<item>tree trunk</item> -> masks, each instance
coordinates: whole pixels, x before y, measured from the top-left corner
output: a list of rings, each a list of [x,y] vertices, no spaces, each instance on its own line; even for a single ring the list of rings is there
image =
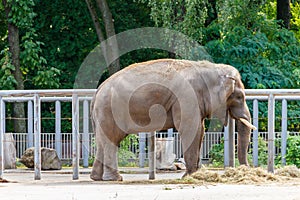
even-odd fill
[[[92,0],[85,0],[87,5],[95,27],[98,39],[100,43],[104,41],[105,39],[103,34],[101,28],[98,18],[96,10],[92,2],[90,1]],[[101,49],[103,53],[105,58],[106,58],[106,45],[101,45]]]
[[[9,17],[9,16],[11,9],[6,0],[2,0],[3,4],[5,8],[6,16],[8,20],[8,37],[9,51],[11,55],[11,59],[12,65],[14,65],[15,69],[13,73],[15,78],[17,82],[16,88],[14,89],[20,90],[24,90],[24,84],[22,72],[20,66],[20,54],[19,35],[19,31],[18,27],[14,24],[10,22]],[[25,111],[24,107],[24,103],[14,103],[13,106],[14,131],[20,133],[25,133],[26,131]]]
[[[216,14],[218,13],[217,8],[217,1],[215,0],[208,0],[207,5],[208,12],[208,16],[205,22],[205,27],[209,26],[213,21],[217,19],[218,15]]]
[[[97,6],[101,12],[102,18],[104,25],[106,37],[104,37],[104,35],[101,29],[99,22],[97,13],[92,1],[93,0],[86,0],[87,5],[92,18],[97,33],[98,39],[101,45],[101,49],[106,60],[106,62],[108,66],[109,75],[111,75],[116,72],[120,69],[119,58],[119,53],[117,41],[115,37],[115,32],[114,25],[111,12],[106,1],[107,0],[97,0]]]
[[[283,27],[289,29],[290,27],[290,20],[291,16],[290,5],[290,0],[277,0],[277,20],[279,20],[279,24]]]

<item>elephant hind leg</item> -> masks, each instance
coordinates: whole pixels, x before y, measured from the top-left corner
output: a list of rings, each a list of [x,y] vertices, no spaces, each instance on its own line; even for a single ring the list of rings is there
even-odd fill
[[[122,181],[123,179],[118,170],[118,158],[117,156],[118,146],[111,142],[107,142],[109,143],[104,144],[104,156],[103,175],[103,180],[106,181]]]
[[[93,164],[92,171],[90,175],[90,178],[95,181],[102,181],[103,179],[102,180],[104,169],[103,170],[104,155],[103,146],[101,140],[101,135],[103,134],[102,130],[98,125],[95,129],[95,140],[97,148],[96,156]]]
[[[90,178],[95,181],[102,181],[103,179],[102,180],[103,174],[103,150],[102,148],[98,146],[97,149],[96,157],[93,164],[92,171],[90,175]]]
[[[103,147],[103,175],[102,179],[105,181],[122,181],[123,179],[118,170],[118,157],[117,155],[118,151],[118,147],[120,143],[126,136],[126,134],[116,126],[112,128],[107,130],[102,136],[101,143]]]
[[[117,144],[114,142],[108,139],[104,134],[99,134],[101,135],[97,135],[97,150],[96,157],[94,161],[92,171],[90,177],[92,180],[97,181],[122,181],[123,177],[119,174],[118,167],[117,154],[118,148],[118,144],[120,143],[121,139],[120,137],[120,140]]]

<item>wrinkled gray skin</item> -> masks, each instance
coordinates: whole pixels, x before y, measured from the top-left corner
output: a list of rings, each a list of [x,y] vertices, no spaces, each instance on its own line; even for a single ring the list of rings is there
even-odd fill
[[[197,171],[199,160],[199,153],[204,133],[204,119],[209,118],[213,115],[217,117],[226,125],[228,114],[237,121],[238,137],[238,157],[240,164],[247,164],[247,152],[251,125],[242,123],[239,119],[242,118],[250,122],[250,114],[245,101],[244,87],[241,81],[239,72],[232,66],[220,64],[214,64],[207,61],[199,61],[199,62],[183,60],[161,59],[132,65],[116,73],[99,86],[91,104],[91,114],[93,126],[96,136],[97,152],[91,175],[91,179],[98,181],[103,180],[123,180],[118,171],[117,158],[117,151],[119,143],[130,133],[147,132],[163,130],[170,128],[175,128],[181,133],[182,143],[187,170],[186,175]]]

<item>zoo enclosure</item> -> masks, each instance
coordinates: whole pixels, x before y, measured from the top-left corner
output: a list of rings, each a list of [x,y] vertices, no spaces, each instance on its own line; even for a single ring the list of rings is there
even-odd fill
[[[82,157],[84,166],[87,166],[88,159],[94,152],[94,148],[91,144],[93,133],[90,133],[89,122],[89,102],[96,90],[41,90],[25,91],[0,91],[0,162],[0,177],[3,173],[3,136],[6,132],[5,123],[5,106],[7,102],[27,102],[27,133],[16,133],[15,138],[20,147],[19,156],[25,147],[35,146],[35,160],[36,164],[35,175],[35,179],[40,179],[40,163],[39,150],[41,146],[55,147],[60,157],[65,158],[72,159],[73,171],[73,179],[78,179],[78,174],[79,158]],[[287,100],[300,100],[300,90],[246,90],[247,99],[253,101],[253,124],[258,127],[258,101],[268,101],[268,133],[269,165],[268,169],[272,172],[274,165],[274,147],[275,131],[274,127],[275,111],[275,99],[282,101],[282,108],[281,153],[285,155],[287,133]],[[41,102],[55,102],[55,133],[41,133]],[[233,121],[231,121],[231,125],[224,129],[225,147],[225,166],[232,166],[233,163],[235,136],[229,132],[235,132],[233,128]],[[72,105],[72,133],[61,133],[61,102],[70,102]],[[220,133],[206,133],[206,140],[203,145],[202,158],[208,155],[208,151],[213,142],[211,142],[211,138],[215,137],[218,141],[224,132]],[[257,166],[258,152],[258,137],[260,134],[257,130],[253,132],[253,161],[255,166]],[[172,133],[176,140],[174,148],[178,159],[182,154],[180,143],[180,139],[176,133]],[[79,119],[79,102],[82,102],[82,129],[80,132]],[[68,143],[66,148],[64,142],[68,140],[63,138],[66,138],[73,143]]]

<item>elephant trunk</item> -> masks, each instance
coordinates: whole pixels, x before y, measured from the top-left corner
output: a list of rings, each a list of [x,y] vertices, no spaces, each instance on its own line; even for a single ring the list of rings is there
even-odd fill
[[[245,109],[244,117],[237,120],[238,141],[238,159],[240,164],[243,165],[248,165],[247,157],[248,151],[248,145],[249,147],[251,129],[255,129],[255,128],[251,123],[251,118],[250,113],[247,106]]]
[[[247,156],[249,143],[250,141],[250,128],[245,125],[240,121],[237,121],[238,137],[238,159],[240,164],[248,165]]]

